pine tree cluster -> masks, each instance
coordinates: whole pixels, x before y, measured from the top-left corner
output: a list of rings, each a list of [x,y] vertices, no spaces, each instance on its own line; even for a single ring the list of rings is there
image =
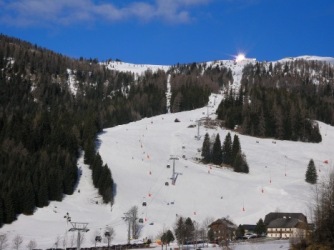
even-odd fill
[[[195,231],[195,227],[193,222],[190,217],[189,217],[185,219],[182,216],[177,219],[174,230],[176,238],[179,244],[179,245],[188,244],[193,241]]]
[[[114,183],[111,172],[107,164],[103,165],[102,159],[99,153],[95,153],[94,144],[93,142],[88,142],[85,148],[84,163],[89,165],[89,167],[92,171],[92,175],[93,185],[97,188],[99,193],[102,197],[104,203],[112,202],[110,203],[113,204],[114,190]]]
[[[232,143],[231,135],[228,131],[222,146],[221,143],[219,134],[216,135],[213,144],[211,141],[208,133],[206,133],[204,139],[202,147],[201,155],[204,163],[212,163],[219,166],[223,164],[226,166],[229,166],[233,168],[235,172],[249,173],[249,169],[248,164],[246,160],[246,156],[242,153],[239,138],[235,133]]]

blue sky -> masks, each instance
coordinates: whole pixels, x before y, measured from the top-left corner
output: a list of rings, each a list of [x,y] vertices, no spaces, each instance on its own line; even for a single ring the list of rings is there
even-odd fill
[[[334,57],[334,0],[146,0],[0,0],[0,32],[7,35],[16,37],[69,56],[74,57],[97,58],[102,61],[110,58],[135,63],[168,64],[199,62],[220,59],[231,59],[240,52],[245,52],[247,57],[270,61],[292,56],[308,55],[329,56]]]

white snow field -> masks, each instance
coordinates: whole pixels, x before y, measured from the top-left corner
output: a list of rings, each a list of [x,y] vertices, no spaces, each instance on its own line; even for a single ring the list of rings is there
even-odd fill
[[[312,222],[311,209],[315,187],[305,182],[305,174],[310,158],[314,160],[320,181],[325,179],[333,168],[334,128],[323,123],[319,123],[323,141],[317,144],[256,138],[239,134],[242,151],[246,154],[250,170],[249,174],[234,173],[231,169],[201,164],[198,160],[205,133],[212,135],[219,133],[222,143],[228,131],[234,136],[235,132],[218,127],[207,128],[200,126],[200,140],[195,139],[197,132],[196,121],[206,117],[208,112],[211,119],[215,118],[215,111],[222,99],[222,95],[214,94],[210,97],[209,106],[190,111],[178,113],[170,113],[115,127],[106,129],[98,136],[97,149],[111,170],[116,187],[114,206],[101,203],[101,198],[92,184],[91,172],[80,157],[78,164],[82,172],[78,185],[73,195],[65,197],[62,202],[51,202],[47,208],[38,208],[32,216],[19,215],[17,220],[9,225],[4,225],[0,230],[0,234],[8,234],[8,249],[12,249],[12,239],[20,234],[23,238],[22,250],[30,240],[35,240],[39,249],[76,246],[75,233],[67,231],[72,227],[64,217],[68,212],[72,222],[88,223],[83,247],[94,246],[95,235],[104,234],[106,227],[113,227],[115,234],[112,244],[127,243],[127,225],[121,217],[133,206],[138,206],[139,218],[143,220],[140,239],[147,238],[154,240],[163,230],[172,229],[178,216],[189,217],[201,224],[207,218],[216,219],[227,216],[237,224],[254,224],[268,213],[276,211],[304,213]],[[265,243],[243,244],[233,246],[235,250],[254,249],[288,249],[288,241],[274,241]],[[179,157],[174,163],[178,176],[174,186],[171,182],[173,163],[170,157]],[[176,117],[180,121],[175,123]]]
[[[195,160],[201,156],[198,151],[202,146],[204,135],[207,131],[210,135],[219,133],[222,142],[229,131],[219,128],[211,129],[199,128],[202,139],[198,141],[194,137],[197,133],[197,128],[188,128],[199,119],[206,115],[207,107],[192,111],[163,115],[108,129],[99,138],[100,145],[99,152],[112,171],[117,188],[111,221],[118,221],[133,206],[139,206],[139,217],[144,219],[142,237],[153,237],[164,228],[171,229],[178,216],[190,217],[200,223],[207,217],[218,218],[228,216],[237,224],[254,224],[268,213],[276,211],[289,212],[302,212],[310,218],[310,207],[313,193],[311,185],[305,182],[305,174],[308,162],[313,157],[321,180],[331,171],[331,150],[333,143],[334,129],[326,124],[320,123],[323,139],[321,143],[317,144],[254,138],[249,136],[239,135],[242,149],[246,155],[250,170],[250,174],[239,174],[225,168],[218,168],[212,165],[204,165]],[[179,160],[175,160],[176,170],[179,174],[175,185],[171,185],[172,165],[171,156],[178,156]],[[118,226],[124,235],[117,235],[115,239],[126,240],[126,224],[123,222]],[[147,202],[147,206],[142,206],[143,202]],[[169,186],[165,186],[165,182],[169,182]],[[210,108],[211,113],[216,108]],[[324,164],[325,159],[330,164]],[[234,132],[230,131],[233,139]],[[173,121],[177,118],[179,123]]]

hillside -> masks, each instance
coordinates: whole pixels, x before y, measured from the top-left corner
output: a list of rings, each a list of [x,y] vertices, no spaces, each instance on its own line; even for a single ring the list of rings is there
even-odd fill
[[[163,228],[171,228],[177,216],[190,217],[200,223],[209,218],[228,216],[237,223],[254,223],[267,212],[285,207],[289,210],[296,209],[307,214],[304,202],[310,200],[309,186],[303,181],[308,161],[313,158],[321,176],[326,175],[328,166],[332,166],[329,149],[331,145],[331,127],[334,123],[334,75],[333,58],[306,56],[295,58],[287,58],[274,62],[259,62],[254,59],[234,60],[223,60],[167,66],[157,65],[139,65],[111,60],[99,63],[97,59],[73,59],[18,39],[0,34],[0,234],[6,234],[12,239],[16,234],[23,235],[25,243],[34,238],[42,248],[74,244],[76,234],[66,233],[71,225],[66,220],[67,212],[74,222],[87,222],[89,230],[84,245],[93,245],[96,234],[103,234],[106,227],[115,227],[115,243],[126,241],[126,224],[122,218],[132,206],[138,206],[143,228],[140,238],[148,237],[154,239]],[[200,164],[199,159],[204,134],[208,132],[212,138],[216,132],[223,138],[237,124],[239,129],[242,149],[246,154],[250,167],[250,175],[236,174],[228,169],[219,169],[214,166]],[[219,118],[225,127],[200,128],[201,140],[195,140],[197,119],[205,119],[209,111],[211,119]],[[170,184],[172,156],[177,156],[176,166],[179,173],[175,186]],[[321,142],[305,144],[300,141]],[[320,120],[319,127],[312,120]],[[181,122],[175,123],[176,117]]]
[[[201,156],[198,152],[202,145],[202,140],[198,141],[193,138],[197,132],[197,128],[189,128],[189,125],[194,125],[196,120],[200,119],[206,111],[206,107],[199,110],[156,117],[127,125],[106,130],[99,138],[101,144],[99,151],[112,170],[117,187],[113,212],[121,217],[131,206],[135,205],[139,207],[141,216],[147,219],[142,235],[154,235],[164,227],[171,228],[178,215],[190,217],[200,223],[207,217],[219,217],[228,216],[238,224],[255,223],[267,213],[278,210],[283,211],[301,212],[309,216],[309,207],[312,195],[311,185],[304,182],[306,167],[310,158],[314,159],[321,177],[326,176],[330,170],[331,165],[323,164],[324,160],[331,160],[331,140],[334,130],[329,126],[321,123],[321,130],[325,140],[319,144],[306,144],[298,142],[276,141],[269,139],[258,139],[251,137],[239,135],[242,148],[246,155],[250,168],[250,174],[237,174],[228,170],[200,164],[195,160]],[[180,156],[176,163],[177,171],[183,174],[178,176],[175,186],[164,186],[171,176],[171,170],[165,166],[173,164],[169,158],[174,155]],[[222,139],[228,131],[219,128],[213,129],[207,129],[201,128],[202,139],[206,131],[210,134],[219,133]],[[147,207],[140,206],[144,200],[148,203]],[[174,123],[175,118],[180,119],[181,123]],[[116,219],[120,217],[111,217]]]
[[[331,149],[333,145],[334,131],[333,127],[321,123],[322,142],[318,144],[307,144],[299,142],[278,141],[274,144],[272,139],[261,139],[240,135],[241,146],[247,157],[250,169],[250,174],[238,174],[229,170],[201,164],[195,159],[200,156],[198,150],[202,144],[202,139],[198,141],[194,137],[197,133],[197,128],[188,127],[207,114],[207,107],[191,111],[158,116],[104,130],[98,137],[98,149],[103,159],[111,169],[116,186],[116,193],[114,205],[111,210],[109,205],[100,205],[101,199],[91,184],[89,169],[79,160],[78,165],[82,172],[79,183],[73,195],[65,197],[64,202],[51,202],[48,207],[37,210],[33,216],[22,216],[10,225],[6,225],[1,229],[1,233],[7,233],[12,237],[17,234],[23,235],[25,241],[35,239],[40,247],[52,247],[58,236],[60,246],[65,230],[69,228],[64,217],[68,211],[74,222],[87,222],[90,230],[86,235],[84,245],[90,246],[97,233],[103,234],[106,227],[111,226],[115,231],[114,244],[127,242],[127,224],[121,219],[131,206],[138,206],[139,214],[144,221],[140,239],[147,237],[154,239],[163,229],[171,229],[178,215],[189,217],[201,224],[206,217],[215,218],[229,216],[236,224],[255,223],[269,212],[276,211],[301,212],[310,217],[309,208],[312,198],[312,186],[304,181],[306,168],[310,158],[314,159],[320,179],[324,179],[333,167]],[[170,184],[171,170],[166,165],[171,164],[170,155],[180,156],[176,163],[176,171],[183,174],[178,176],[175,187]],[[222,139],[228,131],[220,128],[207,129],[200,127],[200,133],[203,139],[204,133],[219,133]],[[210,117],[214,117],[213,113],[218,103],[213,107],[214,94],[211,98]],[[70,244],[73,233],[67,233],[67,244]],[[174,122],[175,118],[180,119],[179,123]],[[147,206],[143,207],[142,202],[147,202]],[[219,95],[215,97],[219,100],[223,97]],[[323,160],[328,160],[330,164],[325,164]],[[169,182],[169,186],[165,186],[165,182]]]

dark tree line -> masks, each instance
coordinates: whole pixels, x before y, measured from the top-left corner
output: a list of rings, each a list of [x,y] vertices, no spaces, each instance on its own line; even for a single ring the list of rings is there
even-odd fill
[[[334,89],[333,66],[322,62],[298,60],[287,64],[276,63],[273,67],[273,64],[258,63],[246,66],[243,72],[242,85],[238,93],[230,92],[227,96],[221,103],[217,112],[218,118],[224,121],[226,127],[233,129],[239,124],[242,133],[260,137],[270,137],[279,139],[310,142],[320,142],[322,139],[318,125],[314,120],[318,120],[334,125]],[[319,73],[314,75],[314,71]]]
[[[92,178],[94,186],[97,188],[99,193],[102,197],[104,202],[106,203],[111,202],[112,205],[113,203],[114,192],[113,190],[114,186],[114,182],[112,178],[112,174],[107,164],[103,165],[103,162],[101,157],[99,153],[95,153],[95,147],[93,142],[88,142],[85,148],[84,163],[89,165],[89,166],[92,171]]]

